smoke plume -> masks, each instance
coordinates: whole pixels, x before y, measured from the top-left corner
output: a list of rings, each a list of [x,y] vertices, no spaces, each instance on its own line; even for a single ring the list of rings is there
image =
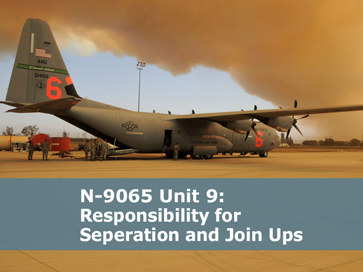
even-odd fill
[[[327,106],[363,103],[363,2],[359,0],[341,1],[337,0],[305,1],[278,0],[272,1],[255,1],[241,0],[229,1],[205,0],[193,1],[189,0],[179,1],[148,0],[76,1],[62,0],[64,1],[9,1],[0,9],[0,53],[15,52],[23,24],[28,17],[43,19],[49,23],[60,44],[67,44],[75,36],[78,42],[100,52],[109,51],[118,56],[128,55],[160,67],[176,75],[188,73],[194,66],[200,65],[228,72],[237,83],[247,92],[284,107],[292,107],[294,99],[298,100],[301,107]],[[312,119],[311,125],[323,136],[334,135],[334,139],[349,139],[360,136],[363,132],[362,121],[363,113],[321,115]]]

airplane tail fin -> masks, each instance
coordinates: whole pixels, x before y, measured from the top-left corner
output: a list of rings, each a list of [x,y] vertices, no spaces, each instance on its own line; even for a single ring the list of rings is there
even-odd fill
[[[76,91],[49,26],[45,21],[38,19],[33,19],[29,18],[26,22],[23,28],[13,69],[6,98],[6,101],[10,101],[25,105],[36,104],[42,105],[42,102],[62,100],[66,98],[70,98],[79,100],[81,98]]]

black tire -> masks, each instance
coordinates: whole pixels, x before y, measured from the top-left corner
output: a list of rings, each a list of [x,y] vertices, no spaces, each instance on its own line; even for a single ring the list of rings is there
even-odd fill
[[[191,155],[192,159],[201,159],[201,156],[199,155]]]
[[[244,152],[244,151],[239,154],[241,155],[247,155],[248,153],[249,152]]]
[[[267,157],[268,156],[268,152],[266,151],[264,152],[260,152],[259,155],[261,157]]]
[[[165,153],[165,154],[167,158],[172,158],[170,159],[174,158],[174,154],[172,153]]]
[[[181,159],[185,159],[188,154],[183,152],[179,153],[178,154],[178,158]]]
[[[212,159],[213,157],[213,155],[207,155],[203,156],[205,159]]]

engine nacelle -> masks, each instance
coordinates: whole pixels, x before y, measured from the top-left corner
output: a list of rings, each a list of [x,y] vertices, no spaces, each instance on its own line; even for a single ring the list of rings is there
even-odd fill
[[[285,116],[283,117],[279,117],[269,118],[267,125],[273,128],[274,128],[280,132],[286,132],[290,129],[292,128],[293,124],[295,119],[293,117]]]
[[[251,130],[252,126],[253,126],[254,122],[250,120],[238,120],[236,121],[229,122],[224,126],[227,128],[239,133],[244,134]]]

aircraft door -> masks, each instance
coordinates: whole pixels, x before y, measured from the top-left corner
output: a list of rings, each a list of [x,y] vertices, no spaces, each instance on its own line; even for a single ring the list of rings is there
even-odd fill
[[[172,130],[165,130],[164,143],[163,145],[168,147],[169,148],[171,147],[172,139]]]

